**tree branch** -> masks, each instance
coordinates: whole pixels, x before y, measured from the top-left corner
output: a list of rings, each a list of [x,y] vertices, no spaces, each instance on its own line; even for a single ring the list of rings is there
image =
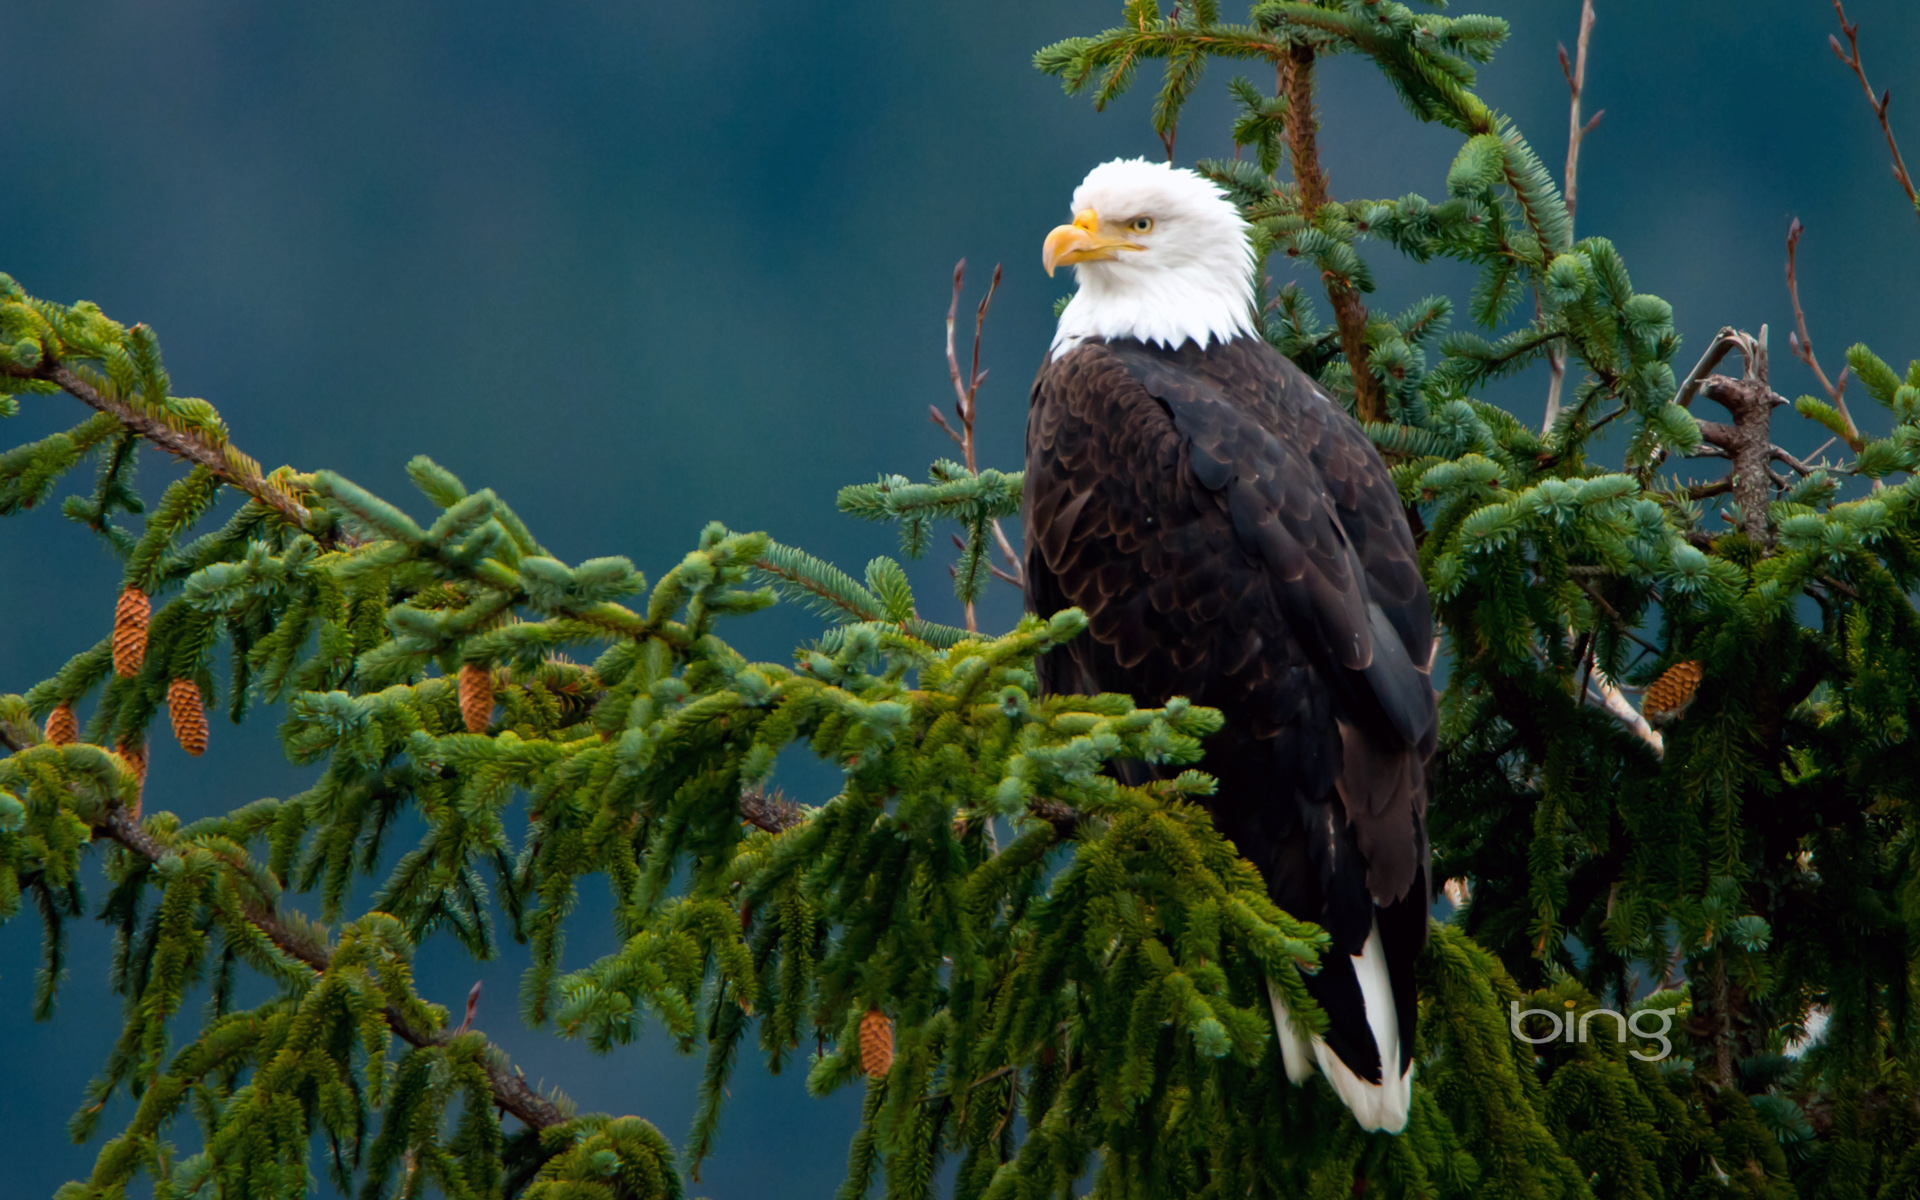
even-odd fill
[[[964,276],[965,258],[954,267],[952,297],[945,324],[945,346],[950,378],[956,397],[956,411],[961,427],[957,433],[938,410],[930,406],[934,420],[961,448],[968,472],[978,476],[974,427],[977,414],[977,392],[987,375],[979,366],[984,320],[1002,278],[1002,266],[996,263],[990,285],[977,308],[969,372],[963,380],[955,343],[955,333]],[[1009,562],[1009,570],[992,569],[993,574],[1018,587],[1024,587],[1023,569],[998,521],[996,517],[989,522],[996,542]],[[965,604],[965,622],[968,632],[977,632],[977,619],[974,603]]]
[[[1920,214],[1920,200],[1891,129],[1887,114],[1890,100],[1890,90],[1883,91],[1877,98],[1864,72],[1857,38],[1858,24],[1848,22],[1841,0],[1833,0],[1834,7],[1850,50],[1843,49],[1838,39],[1830,35],[1830,46],[1837,57],[1855,73],[1879,122],[1893,158],[1893,173],[1905,192],[1910,205]]]
[[[1710,443],[1727,450],[1732,460],[1732,494],[1740,509],[1743,530],[1756,545],[1764,548],[1771,544],[1767,507],[1771,497],[1769,490],[1772,481],[1768,466],[1773,449],[1770,437],[1771,412],[1779,399],[1768,386],[1767,328],[1763,325],[1759,337],[1724,329],[1715,343],[1731,338],[1741,351],[1746,365],[1740,380],[1714,374],[1700,382],[1701,393],[1725,408],[1734,419],[1732,425],[1700,421],[1702,436]]]
[[[1580,148],[1585,136],[1598,124],[1605,111],[1597,112],[1584,125],[1581,120],[1583,91],[1591,32],[1595,22],[1592,0],[1583,0],[1574,62],[1570,64],[1567,52],[1563,44],[1558,47],[1559,60],[1570,90],[1569,144],[1564,179],[1564,198],[1569,220],[1569,235],[1571,239],[1577,203],[1577,175]],[[1550,385],[1542,429],[1543,435],[1551,430],[1559,415],[1561,395],[1565,378],[1566,352],[1562,345],[1549,348]]]
[[[1300,190],[1300,217],[1311,226],[1316,210],[1330,199],[1328,182],[1317,155],[1312,69],[1315,55],[1311,46],[1302,42],[1291,47],[1287,58],[1280,65],[1281,89],[1289,95],[1285,121],[1294,178]],[[1339,329],[1342,349],[1352,373],[1357,415],[1362,422],[1382,423],[1388,419],[1381,387],[1371,372],[1366,334],[1368,314],[1358,291],[1345,281],[1323,271],[1323,278]]]
[[[568,1119],[559,1106],[536,1091],[521,1075],[506,1066],[505,1054],[491,1045],[482,1060],[496,1105],[532,1129],[547,1129]],[[288,956],[302,962],[318,974],[327,971],[331,959],[327,949],[289,926],[274,910],[250,903],[243,909],[246,919]],[[93,827],[95,834],[112,841],[156,867],[175,852],[140,825],[124,807],[113,804]],[[384,1010],[387,1023],[398,1037],[416,1047],[444,1045],[451,1037],[418,1029],[391,1005]]]
[[[1598,591],[1591,583],[1576,577],[1574,581],[1607,615],[1611,622],[1620,633],[1657,655],[1661,652],[1660,648],[1647,640],[1629,627],[1621,615]]]
[[[748,824],[768,832],[780,833],[796,827],[809,818],[808,810],[790,799],[781,789],[756,785],[742,791],[739,803],[741,819]]]
[[[1797,244],[1804,230],[1802,223],[1796,218],[1791,221],[1786,241],[1786,279],[1797,329],[1789,332],[1790,351],[1812,370],[1832,404],[1846,424],[1845,441],[1857,454],[1865,443],[1843,399],[1848,373],[1843,367],[1837,382],[1831,381],[1820,366],[1813,350],[1797,288],[1796,257]]]
[[[291,524],[304,529],[311,519],[311,512],[275,482],[266,478],[255,461],[231,447],[213,447],[187,431],[177,430],[123,401],[105,396],[66,365],[51,360],[30,373],[0,364],[0,372],[19,378],[38,378],[52,383],[94,409],[109,414],[159,448],[210,470],[216,477],[282,514]]]

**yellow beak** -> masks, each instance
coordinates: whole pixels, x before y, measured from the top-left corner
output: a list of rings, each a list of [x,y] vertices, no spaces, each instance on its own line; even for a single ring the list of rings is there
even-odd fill
[[[1059,266],[1088,262],[1112,260],[1122,248],[1136,250],[1142,248],[1124,239],[1104,236],[1099,232],[1099,219],[1094,209],[1080,211],[1072,224],[1056,227],[1046,237],[1042,249],[1043,266],[1050,278]]]

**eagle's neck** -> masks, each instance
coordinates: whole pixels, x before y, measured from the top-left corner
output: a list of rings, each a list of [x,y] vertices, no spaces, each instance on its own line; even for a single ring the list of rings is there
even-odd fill
[[[1055,361],[1087,339],[1114,340],[1130,338],[1175,349],[1190,339],[1203,349],[1213,343],[1224,344],[1239,336],[1255,334],[1252,278],[1247,261],[1224,261],[1218,264],[1188,263],[1181,269],[1155,269],[1132,263],[1089,263],[1078,267],[1078,290],[1061,314],[1049,356]]]

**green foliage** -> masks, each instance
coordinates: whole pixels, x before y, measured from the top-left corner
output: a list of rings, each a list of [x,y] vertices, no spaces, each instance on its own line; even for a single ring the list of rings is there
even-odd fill
[[[1605,238],[1579,239],[1539,155],[1471,90],[1506,24],[1375,0],[1261,1],[1236,25],[1209,4],[1128,2],[1120,27],[1041,50],[1036,62],[1102,106],[1163,60],[1151,122],[1169,142],[1210,58],[1299,71],[1299,50],[1366,55],[1414,114],[1463,139],[1434,196],[1323,202],[1309,216],[1287,180],[1289,103],[1235,78],[1237,161],[1200,164],[1244,206],[1257,242],[1339,287],[1373,294],[1370,250],[1478,267],[1464,332],[1444,296],[1367,317],[1362,340],[1390,418],[1368,427],[1411,511],[1450,657],[1430,815],[1437,877],[1471,889],[1421,960],[1415,1106],[1403,1136],[1364,1136],[1322,1083],[1287,1085],[1270,1030],[1269,987],[1307,1024],[1323,1021],[1299,983],[1326,945],[1321,931],[1277,909],[1198,804],[1213,782],[1195,770],[1143,789],[1116,782],[1113,761],[1194,764],[1219,715],[1178,701],[1144,710],[1123,696],[1037,696],[1033,656],[1083,631],[1077,611],[988,636],[927,620],[899,562],[876,556],[858,578],[798,549],[713,526],[652,584],[626,559],[556,560],[503,501],[419,457],[408,473],[435,511],[427,521],[331,472],[261,474],[204,401],[174,397],[151,331],[34,298],[0,275],[0,417],[65,390],[99,410],[68,431],[0,452],[0,515],[37,507],[88,458],[98,474],[62,511],[100,536],[155,605],[140,671],[116,676],[105,639],[0,708],[0,917],[32,900],[47,929],[37,1013],[53,1005],[83,878],[103,874],[123,1032],[72,1126],[87,1139],[112,1096],[135,1104],[68,1198],[120,1196],[142,1176],[160,1197],[304,1195],[315,1176],[366,1196],[673,1198],[723,1138],[725,1086],[748,1041],[776,1072],[803,1061],[809,1091],[866,1088],[843,1195],[925,1196],[946,1164],[957,1196],[1787,1197],[1915,1195],[1920,980],[1920,682],[1920,362],[1901,375],[1860,345],[1846,359],[1891,429],[1768,489],[1765,514],[1743,514],[1715,488],[1660,475],[1726,441],[1676,385],[1672,309],[1640,292]],[[486,959],[504,932],[533,950],[521,997],[525,1019],[612,1053],[654,1022],[707,1063],[692,1132],[679,1154],[643,1119],[574,1114],[414,991],[412,953],[436,935]],[[278,705],[289,759],[320,768],[310,788],[189,826],[140,809],[136,749],[180,677],[242,718],[251,702]],[[1021,476],[939,461],[922,484],[894,474],[840,492],[849,516],[898,524],[907,557],[925,554],[941,521],[959,526],[955,594],[969,604],[987,587],[993,523],[1019,511]],[[1337,396],[1351,397],[1355,367],[1300,285],[1263,297],[1266,336]],[[827,626],[787,664],[748,662],[720,635],[779,596],[811,605]],[[1574,386],[1558,417],[1537,431],[1480,394],[1554,351],[1565,353]],[[1700,664],[1699,692],[1656,732],[1611,710],[1679,662]],[[778,803],[769,785],[791,748],[834,764],[840,787],[811,806]],[[148,513],[130,485],[144,443],[193,461]],[[1520,1008],[1578,1017],[1592,1037],[1533,1045],[1514,1036]],[[589,963],[566,958],[567,922],[610,918],[620,948]],[[863,1082],[858,1030],[874,1009],[892,1022],[896,1053]],[[38,723],[62,706],[91,707],[81,741],[56,746]],[[1635,1026],[1623,1017],[1672,1012],[1668,1058]],[[612,912],[576,915],[583,879],[607,880]],[[196,534],[227,485],[248,497],[219,528]],[[1836,405],[1802,397],[1799,414],[1844,434]],[[356,879],[381,876],[368,911],[348,911]],[[175,1161],[172,1130],[190,1120],[201,1149]],[[261,1004],[237,1002],[239,971],[268,985]],[[426,829],[415,846],[389,844],[405,813]],[[1610,465],[1600,439],[1613,423],[1628,433]]]

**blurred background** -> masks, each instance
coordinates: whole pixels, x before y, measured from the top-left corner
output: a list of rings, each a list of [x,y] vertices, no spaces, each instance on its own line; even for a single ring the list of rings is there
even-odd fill
[[[623,554],[656,579],[711,520],[770,533],[852,569],[895,549],[891,532],[837,515],[835,488],[891,471],[917,477],[950,447],[925,412],[952,402],[941,345],[953,263],[966,256],[970,305],[998,260],[1008,269],[986,329],[981,464],[1019,467],[1026,392],[1070,280],[1041,273],[1038,246],[1090,166],[1119,155],[1163,156],[1146,120],[1153,75],[1104,115],[1030,68],[1035,48],[1116,21],[1119,0],[757,4],[359,0],[321,6],[11,0],[0,64],[0,266],[36,296],[97,301],[112,318],[156,327],[177,392],[214,401],[239,445],[267,465],[328,466],[421,514],[403,464],[420,451],[508,500],[560,558]],[[1670,299],[1686,341],[1675,362],[1682,374],[1720,325],[1773,326],[1775,388],[1791,397],[1818,388],[1787,352],[1783,238],[1792,215],[1807,222],[1799,277],[1814,341],[1830,374],[1861,339],[1897,365],[1920,352],[1911,316],[1920,237],[1859,84],[1826,48],[1835,17],[1825,0],[1600,0],[1585,107],[1607,113],[1582,150],[1577,233],[1612,237],[1641,289]],[[103,930],[76,927],[59,1013],[29,1022],[39,923],[26,911],[0,929],[0,1193],[35,1197],[88,1172],[99,1145],[71,1146],[64,1126],[118,1031]],[[689,1122],[700,1067],[657,1036],[604,1057],[520,1023],[515,999],[522,958],[510,942],[501,961],[477,966],[447,944],[421,950],[422,991],[455,1011],[476,977],[486,983],[477,1023],[534,1079],[564,1088],[584,1110],[644,1115],[679,1143]],[[0,691],[23,691],[108,631],[120,570],[102,545],[48,507],[0,523]],[[772,1078],[748,1056],[736,1076],[717,1154],[690,1195],[828,1195],[840,1179],[859,1095],[807,1098],[801,1067]],[[1414,122],[1364,61],[1324,63],[1322,152],[1335,197],[1441,195],[1458,135]],[[1463,7],[1511,18],[1514,34],[1478,85],[1558,174],[1566,151],[1567,91],[1553,48],[1577,35],[1578,0],[1483,0]],[[219,722],[204,760],[156,740],[146,804],[192,818],[303,788],[263,713],[242,729]],[[1920,23],[1901,0],[1852,0],[1871,79],[1894,93],[1894,124],[1918,156]],[[1396,311],[1429,292],[1453,295],[1464,323],[1466,272],[1410,265],[1375,247],[1376,305]],[[1214,73],[1181,124],[1179,160],[1231,154],[1225,72]],[[728,636],[748,655],[783,661],[818,621],[785,606],[737,624]],[[0,440],[11,446],[79,421],[77,401],[28,396]],[[567,951],[573,967],[613,948],[602,895],[584,895]],[[939,550],[913,572],[927,616],[958,621]],[[1537,423],[1546,391],[1545,367],[1503,386],[1499,399]],[[831,776],[798,763],[783,778],[806,801],[825,799]],[[985,629],[1010,625],[1019,599],[998,584],[980,610]],[[178,473],[149,456],[149,495]]]

